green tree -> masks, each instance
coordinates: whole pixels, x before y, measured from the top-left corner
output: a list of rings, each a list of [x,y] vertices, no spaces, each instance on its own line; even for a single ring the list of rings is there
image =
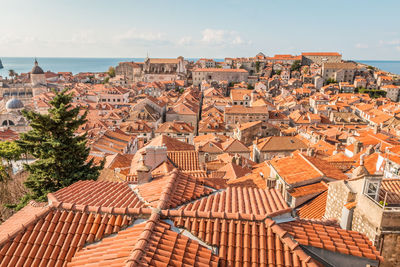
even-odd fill
[[[106,77],[103,81],[103,82],[101,83],[106,84],[109,82],[110,77]]]
[[[2,141],[4,142],[0,142],[0,160],[1,158],[0,167],[0,182],[4,181],[11,176],[12,170],[12,162],[13,160],[17,160],[21,158],[22,151],[18,145],[14,142],[10,141]]]
[[[115,68],[111,66],[110,66],[108,70],[108,74],[111,78],[115,77],[116,73],[115,75]]]
[[[17,208],[21,208],[31,199],[39,201],[46,201],[48,193],[53,192],[70,185],[79,180],[97,180],[100,170],[103,168],[104,162],[99,166],[95,166],[93,160],[87,161],[90,148],[86,145],[87,141],[86,134],[76,136],[75,131],[86,122],[87,111],[81,116],[79,115],[80,107],[73,108],[71,104],[72,98],[72,94],[67,94],[67,88],[59,93],[50,101],[51,107],[48,114],[44,115],[33,111],[22,111],[23,115],[27,118],[32,128],[29,132],[20,134],[20,140],[16,141],[21,149],[36,158],[37,160],[30,164],[25,164],[24,168],[30,173],[24,185],[28,188],[30,192],[22,198],[20,203]]]
[[[332,78],[328,78],[325,82],[327,85],[332,83],[336,83],[336,80]]]
[[[256,61],[255,65],[256,73],[259,73],[260,69],[260,62],[258,61]]]
[[[296,60],[296,62],[295,60],[291,66],[291,71],[300,71],[301,67],[301,62],[300,60]]]
[[[12,79],[14,82],[14,77],[18,76],[17,75],[17,74],[13,69],[9,69],[11,70],[8,70],[8,74]]]
[[[254,88],[255,87],[250,84],[248,84],[247,87],[247,89],[251,90],[254,89]]]

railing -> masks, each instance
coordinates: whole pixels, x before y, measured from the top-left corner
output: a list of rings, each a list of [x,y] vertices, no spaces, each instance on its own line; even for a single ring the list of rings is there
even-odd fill
[[[400,212],[400,205],[398,206],[392,207],[394,206],[388,206],[387,202],[388,196],[388,192],[384,190],[385,194],[383,198],[383,202],[379,201],[379,202],[375,199],[377,195],[379,197],[381,183],[381,179],[379,178],[366,178],[365,181],[363,190],[363,194],[379,207],[384,211],[393,211]],[[368,188],[368,187],[371,183],[371,182],[375,182],[377,186],[377,190],[375,193],[374,191],[375,197],[373,197],[367,192]]]

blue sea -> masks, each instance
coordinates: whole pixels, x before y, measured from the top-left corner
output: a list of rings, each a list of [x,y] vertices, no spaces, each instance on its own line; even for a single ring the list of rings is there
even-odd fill
[[[128,61],[143,62],[144,58],[47,58],[37,58],[39,65],[44,71],[61,72],[71,72],[75,74],[81,72],[106,72],[110,66],[116,66],[119,62]],[[18,73],[25,73],[30,71],[34,64],[34,58],[20,57],[0,57],[2,61],[4,68],[0,70],[0,76],[4,77],[8,76],[8,70],[12,69]],[[374,66],[386,71],[398,74],[400,74],[400,61],[371,61],[357,60],[360,62]],[[198,60],[195,58],[188,58],[188,60]],[[217,61],[223,61],[223,59],[214,59]]]
[[[370,60],[354,60],[361,63],[370,65],[374,67],[376,67],[382,70],[387,71],[394,74],[399,74],[400,76],[400,61],[388,61]]]

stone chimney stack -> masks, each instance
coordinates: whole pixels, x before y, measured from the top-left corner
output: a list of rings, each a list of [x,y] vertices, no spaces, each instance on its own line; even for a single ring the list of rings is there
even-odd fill
[[[359,153],[362,149],[363,145],[360,141],[359,142],[358,140],[354,142],[354,147],[353,154],[355,155]]]
[[[158,166],[163,162],[167,160],[167,150],[166,146],[149,146],[147,147],[146,147],[144,161],[147,166],[152,170],[156,168]]]
[[[315,154],[315,148],[311,147],[310,146],[307,150],[307,156],[313,157]]]
[[[375,151],[374,147],[372,146],[374,145],[370,145],[367,147],[366,154],[366,155],[370,155],[374,153]]]
[[[339,154],[340,144],[341,143],[335,143],[335,152],[334,150],[333,155],[336,155],[338,152]]]
[[[143,184],[149,182],[151,179],[151,169],[147,166],[145,164],[145,152],[143,152],[141,156],[140,163],[137,169],[137,183],[139,184]]]
[[[379,125],[376,124],[376,126],[375,124],[373,129],[374,129],[373,133],[374,131],[374,134],[378,134],[380,132],[380,128]]]

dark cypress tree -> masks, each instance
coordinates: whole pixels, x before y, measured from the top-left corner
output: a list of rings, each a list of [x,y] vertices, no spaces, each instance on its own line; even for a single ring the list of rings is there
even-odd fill
[[[79,115],[80,107],[73,108],[71,104],[72,100],[72,95],[67,93],[67,89],[55,94],[57,95],[50,101],[51,107],[48,114],[42,114],[31,111],[22,111],[23,115],[27,118],[32,128],[29,132],[20,134],[20,138],[17,142],[23,151],[33,155],[37,160],[30,164],[25,164],[24,168],[30,173],[24,185],[29,189],[30,193],[23,198],[17,208],[23,207],[29,200],[46,201],[48,193],[53,192],[70,185],[79,180],[97,180],[104,163],[99,166],[94,165],[93,160],[87,161],[90,149],[87,145],[87,141],[86,134],[76,136],[75,131],[86,122],[87,111],[81,116]]]

